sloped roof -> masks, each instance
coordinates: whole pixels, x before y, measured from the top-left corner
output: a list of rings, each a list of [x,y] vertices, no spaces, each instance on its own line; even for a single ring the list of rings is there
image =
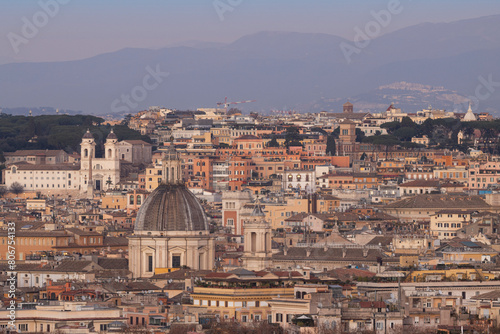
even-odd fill
[[[422,194],[390,203],[385,206],[386,209],[399,208],[435,208],[439,209],[456,208],[461,208],[465,209],[472,208],[482,208],[486,209],[491,207],[489,206],[482,197],[473,195],[457,194]]]
[[[105,237],[103,242],[104,246],[124,246],[128,245],[128,239],[125,237]]]
[[[392,243],[393,237],[391,236],[377,236],[375,237],[366,244],[369,245],[377,245],[386,246]]]
[[[104,269],[128,269],[128,259],[118,258],[99,258],[97,263],[100,266]]]
[[[288,249],[286,256],[282,251],[273,255],[273,260],[307,260],[312,261],[316,260],[321,261],[354,261],[375,262],[378,257],[382,257],[386,262],[387,258],[386,255],[382,253],[382,251],[378,249],[366,249],[367,253],[366,258],[363,253],[364,249],[362,248],[345,248],[346,256],[344,257],[342,248],[328,248],[325,252],[324,248],[311,248],[309,257],[307,254],[308,249],[304,247],[292,247]]]
[[[76,235],[89,236],[101,236],[103,235],[99,233],[94,231],[86,231],[76,228],[67,228],[66,230],[71,233]]]
[[[319,241],[318,243],[324,242],[328,242],[338,244],[352,244],[352,242],[346,239],[339,234],[337,233],[331,233],[329,236]]]
[[[351,280],[355,277],[374,277],[376,274],[367,270],[356,269],[354,268],[349,269],[345,268],[340,268],[338,269],[334,269],[325,273],[328,277],[336,278],[337,279],[341,281],[344,281]]]
[[[500,290],[495,290],[493,291],[492,291],[475,296],[471,297],[471,299],[476,300],[492,300],[496,301],[496,300],[500,299]]]
[[[74,272],[86,272],[88,267],[90,266],[92,270],[101,269],[103,268],[98,265],[98,264],[92,261],[88,261],[84,260],[83,261],[65,260],[67,261],[62,261],[61,264],[54,269],[55,271]]]
[[[47,164],[39,165],[23,163],[23,164],[14,163],[10,165],[12,166],[16,166],[19,170],[69,170],[80,170],[80,165],[66,164],[57,164],[49,165]]]
[[[211,271],[207,270],[203,270],[183,269],[178,269],[180,270],[173,271],[169,273],[165,273],[157,274],[150,278],[155,279],[169,279],[176,280],[188,278],[193,277],[204,277],[213,274]]]
[[[262,139],[258,137],[253,135],[244,135],[242,136],[241,136],[235,139],[236,140],[257,140]]]
[[[125,142],[129,143],[133,145],[139,145],[152,146],[152,144],[150,144],[142,140],[123,140],[123,142]]]

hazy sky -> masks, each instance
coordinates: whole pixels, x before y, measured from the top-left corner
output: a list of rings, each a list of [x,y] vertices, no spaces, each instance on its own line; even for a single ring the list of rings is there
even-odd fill
[[[355,26],[362,27],[373,18],[370,12],[386,9],[392,0],[186,0],[66,0],[4,1],[0,13],[0,64],[15,61],[54,61],[80,59],[128,47],[149,48],[158,48],[193,40],[215,42],[231,42],[242,36],[265,30],[327,33],[353,39]],[[408,26],[425,22],[446,22],[500,13],[500,0],[400,0],[402,12],[392,17],[389,25],[381,31],[386,33]],[[57,13],[51,17],[43,13],[42,4],[47,4],[56,1],[61,2]],[[23,32],[23,27],[34,22],[37,18],[39,27],[36,31]],[[215,4],[228,6],[221,17],[215,8]],[[13,48],[11,40],[18,44]]]

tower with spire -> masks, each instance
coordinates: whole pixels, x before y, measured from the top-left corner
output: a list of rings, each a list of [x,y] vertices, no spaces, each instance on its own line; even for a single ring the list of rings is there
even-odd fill
[[[242,265],[245,269],[257,271],[263,270],[272,267],[272,249],[271,228],[270,224],[266,221],[264,213],[258,199],[257,200],[255,206],[247,221],[245,221],[243,225],[244,229],[244,253],[242,259]]]

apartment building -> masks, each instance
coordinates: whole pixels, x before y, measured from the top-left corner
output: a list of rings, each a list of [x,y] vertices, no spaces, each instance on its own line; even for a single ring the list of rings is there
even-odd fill
[[[457,236],[457,231],[463,228],[469,223],[471,219],[471,214],[475,211],[469,210],[441,210],[430,216],[430,231],[431,235],[438,239],[451,239]]]
[[[39,305],[32,309],[16,309],[16,322],[17,332],[50,332],[71,333],[88,333],[90,328],[105,334],[110,330],[109,325],[117,321],[125,321],[122,315],[122,310],[118,308],[100,307],[89,305],[85,302],[61,302]],[[10,310],[0,310],[0,327],[6,328],[10,320],[9,316]]]
[[[482,190],[487,189],[492,186],[496,186],[500,181],[500,162],[494,161],[489,161],[484,163],[476,162],[471,162],[469,168],[469,189]]]

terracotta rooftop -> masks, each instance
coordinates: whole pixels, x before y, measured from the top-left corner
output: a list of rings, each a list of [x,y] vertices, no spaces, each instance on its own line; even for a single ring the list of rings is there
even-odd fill
[[[422,194],[390,203],[385,206],[386,209],[415,208],[426,208],[449,209],[454,208],[473,209],[482,208],[487,209],[491,207],[489,206],[482,197],[474,195],[456,194]]]

